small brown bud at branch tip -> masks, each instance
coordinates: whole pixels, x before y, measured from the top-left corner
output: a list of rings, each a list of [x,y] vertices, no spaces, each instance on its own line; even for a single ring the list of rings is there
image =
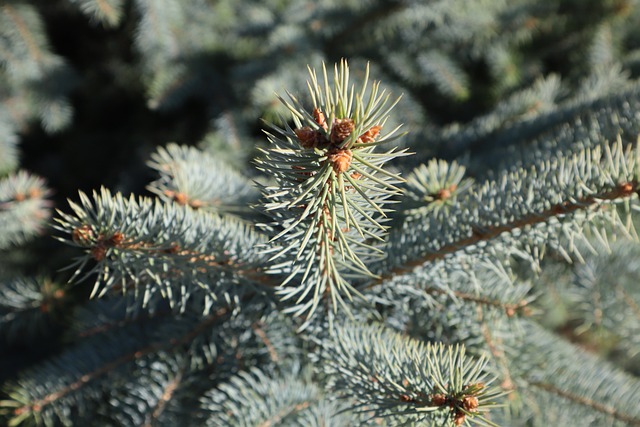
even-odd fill
[[[331,164],[333,168],[336,173],[341,173],[347,171],[351,163],[352,158],[352,154],[351,150],[345,149],[347,150],[335,150],[329,153],[328,160]]]

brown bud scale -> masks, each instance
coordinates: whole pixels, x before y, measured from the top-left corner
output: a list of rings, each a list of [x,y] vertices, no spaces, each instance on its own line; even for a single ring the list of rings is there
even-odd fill
[[[454,415],[454,419],[453,420],[455,425],[458,426],[462,425],[464,423],[466,416],[464,412],[460,411],[456,411]]]
[[[90,226],[85,224],[80,227],[74,229],[72,233],[72,240],[76,243],[82,244],[86,244],[94,238],[93,230]]]
[[[351,163],[352,158],[352,154],[351,150],[345,149],[338,149],[330,152],[328,156],[328,160],[331,165],[336,173],[342,173],[348,170]]]
[[[435,406],[442,406],[446,404],[447,402],[447,398],[445,395],[441,394],[435,394],[431,396],[431,404]]]
[[[298,140],[303,148],[309,149],[320,146],[326,144],[326,137],[321,131],[315,130],[308,126],[304,126],[304,127],[293,130]]]
[[[383,126],[375,125],[361,135],[360,135],[358,139],[358,143],[369,143],[374,142],[378,135],[379,135],[380,131],[382,127]]]
[[[35,198],[39,198],[42,196],[42,192],[40,188],[31,188],[29,191],[29,197],[35,199]]]
[[[108,242],[110,246],[117,246],[121,245],[124,241],[125,239],[124,235],[121,232],[117,231],[109,238]]]
[[[100,244],[92,248],[91,248],[90,252],[92,257],[97,261],[101,261],[105,258],[107,250],[104,246]]]
[[[325,130],[327,130],[328,126],[326,120],[326,118],[324,114],[321,110],[316,107],[313,111],[313,115],[315,122]]]
[[[462,407],[469,412],[476,412],[479,405],[479,402],[477,397],[473,396],[467,396],[463,398],[462,403]]]
[[[624,194],[625,195],[629,195],[634,192],[633,191],[634,187],[633,183],[629,182],[625,182],[627,183],[623,183],[618,186],[620,192]]]
[[[188,197],[185,193],[181,192],[176,192],[173,196],[174,201],[180,205],[185,205],[189,202]]]
[[[330,139],[331,143],[338,144],[344,141],[351,133],[354,129],[355,126],[353,120],[348,118],[342,119],[335,119],[331,130]]]

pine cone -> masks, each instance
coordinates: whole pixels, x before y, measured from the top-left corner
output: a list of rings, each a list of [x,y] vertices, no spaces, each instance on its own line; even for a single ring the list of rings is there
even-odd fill
[[[334,119],[333,125],[330,136],[330,141],[334,144],[338,144],[345,140],[349,136],[353,130],[355,126],[353,120],[348,118],[343,119]]]

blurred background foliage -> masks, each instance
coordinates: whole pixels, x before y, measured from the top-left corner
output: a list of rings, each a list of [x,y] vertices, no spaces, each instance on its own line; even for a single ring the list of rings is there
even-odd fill
[[[374,77],[405,97],[394,117],[410,132],[408,140],[423,158],[461,155],[458,148],[447,143],[446,132],[453,125],[491,119],[493,129],[547,111],[568,100],[599,94],[589,84],[618,85],[637,75],[640,58],[637,9],[633,0],[547,1],[357,1],[216,1],[210,0],[105,1],[77,0],[7,1],[3,7],[3,39],[24,38],[23,43],[33,43],[21,64],[3,56],[3,112],[11,117],[2,132],[19,136],[22,167],[46,177],[58,202],[75,193],[102,185],[141,193],[150,175],[143,165],[155,147],[170,141],[207,146],[222,153],[226,144],[235,144],[250,153],[254,145],[264,143],[259,118],[272,119],[283,111],[274,95],[285,89],[300,94],[306,79],[306,64],[316,66],[322,61],[332,63],[345,56],[354,62],[372,61]]]

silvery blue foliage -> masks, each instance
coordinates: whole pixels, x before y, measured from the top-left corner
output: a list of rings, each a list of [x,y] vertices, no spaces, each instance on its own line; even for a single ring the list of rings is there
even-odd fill
[[[189,425],[393,426],[526,425],[638,425],[638,251],[639,135],[640,5],[637,0],[571,2],[522,0],[346,1],[74,0],[38,3],[7,0],[0,9],[0,349],[41,349],[39,361],[11,361],[1,378],[0,420],[10,425]],[[130,195],[127,177],[116,190],[83,191],[57,206],[54,227],[49,227],[51,191],[36,174],[18,169],[23,158],[36,167],[32,152],[42,138],[54,138],[50,152],[91,133],[93,115],[104,115],[104,99],[124,88],[138,98],[135,116],[114,115],[115,130],[143,142],[133,151],[148,159],[149,195]],[[47,266],[46,260],[64,258],[68,270],[42,273]],[[87,24],[55,30],[64,15]],[[47,167],[73,177],[61,158]],[[65,34],[78,30],[78,44],[64,45]],[[175,124],[184,140],[161,133]],[[123,159],[110,155],[105,161],[119,168]],[[67,244],[54,247],[45,232]],[[333,72],[320,68],[342,58]],[[44,352],[44,336],[56,347]],[[100,159],[82,158],[88,168]],[[86,48],[88,57],[70,51]],[[100,134],[101,145],[114,142]]]

